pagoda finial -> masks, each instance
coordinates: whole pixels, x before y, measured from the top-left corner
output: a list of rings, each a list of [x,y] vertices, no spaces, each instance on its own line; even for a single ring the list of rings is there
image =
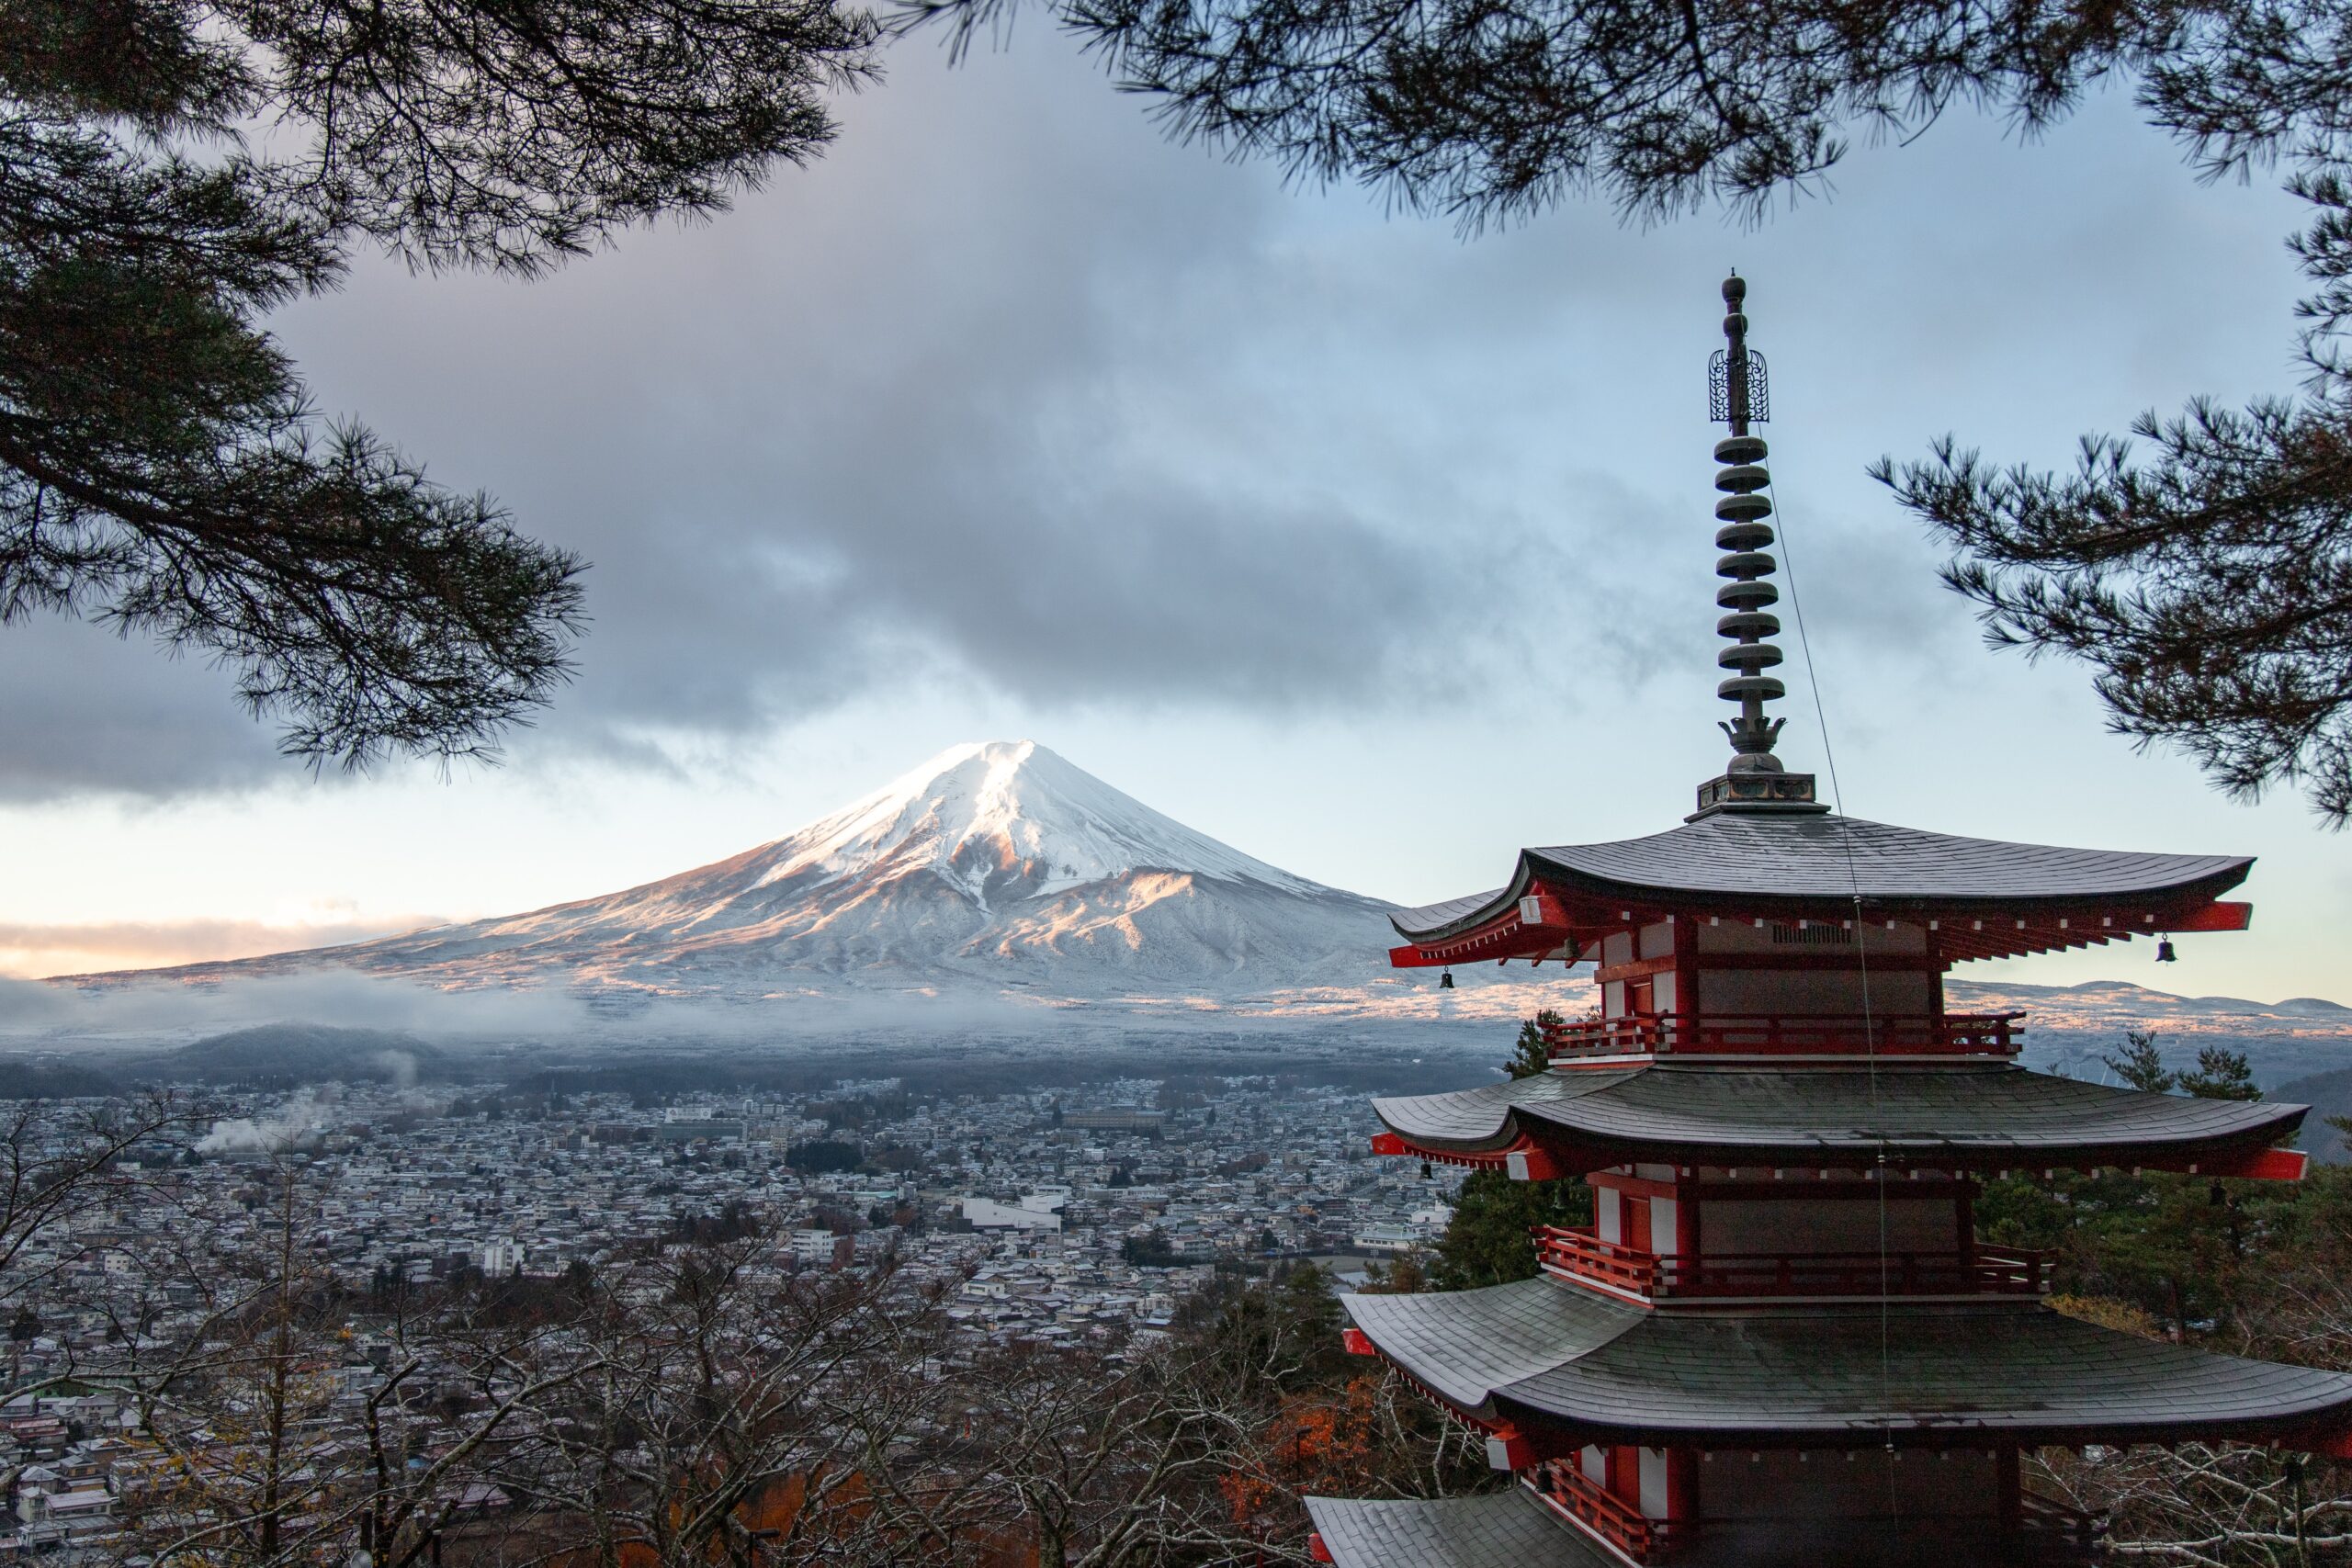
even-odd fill
[[[1717,592],[1719,634],[1734,642],[1719,653],[1718,665],[1732,673],[1718,684],[1718,696],[1741,705],[1737,717],[1722,724],[1735,752],[1722,776],[1700,787],[1698,816],[1725,810],[1817,812],[1812,775],[1787,773],[1772,750],[1785,720],[1766,716],[1764,704],[1786,695],[1781,680],[1763,672],[1782,663],[1782,651],[1767,638],[1779,634],[1781,622],[1765,608],[1778,602],[1778,591],[1769,580],[1778,564],[1765,549],[1774,542],[1766,457],[1767,444],[1749,428],[1770,418],[1765,361],[1747,346],[1746,282],[1734,271],[1722,286],[1725,345],[1710,363],[1711,417],[1730,426],[1731,435],[1716,445],[1719,530],[1717,574],[1729,581]]]

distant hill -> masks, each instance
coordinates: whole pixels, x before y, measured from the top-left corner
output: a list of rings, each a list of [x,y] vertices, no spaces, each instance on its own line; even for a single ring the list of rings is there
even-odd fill
[[[161,1078],[216,1082],[288,1079],[298,1082],[406,1082],[436,1076],[447,1061],[445,1053],[405,1033],[297,1022],[282,1022],[239,1030],[201,1040],[140,1063],[142,1074]]]
[[[2352,1066],[2291,1080],[2279,1085],[2268,1098],[2312,1105],[2300,1145],[2316,1158],[2331,1164],[2352,1163],[2352,1152],[2346,1152],[2343,1135],[2324,1123],[2325,1116],[2352,1116]]]
[[[53,1060],[0,1056],[0,1101],[56,1100],[103,1097],[121,1092],[125,1084],[121,1077]]]
[[[2279,1094],[2288,1081],[2352,1067],[2352,1010],[2320,998],[2300,998],[2271,1004],[2228,997],[2183,997],[2125,982],[2107,981],[2064,987],[1972,981],[1955,977],[1946,982],[1947,1003],[1955,1012],[2025,1011],[2025,1065],[2097,1080],[2105,1070],[2098,1058],[2120,1045],[2125,1029],[2154,1029],[2168,1066],[2191,1066],[2199,1048],[2217,1045],[2245,1052],[2258,1082]]]

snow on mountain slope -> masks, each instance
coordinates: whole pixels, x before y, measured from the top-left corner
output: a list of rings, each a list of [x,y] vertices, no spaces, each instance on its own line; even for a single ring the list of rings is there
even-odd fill
[[[810,827],[725,861],[601,897],[346,946],[173,970],[172,979],[216,979],[343,965],[454,988],[537,984],[644,995],[752,998],[836,989],[1022,986],[1080,998],[1173,992],[1211,999],[1385,977],[1386,905],[1297,877],[1176,822],[1031,741],[960,745]]]
[[[970,743],[950,749],[865,798],[760,852],[780,852],[763,882],[783,882],[813,871],[831,880],[855,875],[897,859],[909,845],[918,846],[930,869],[984,906],[1004,885],[997,873],[1018,866],[1023,897],[1054,892],[1140,869],[1182,869],[1227,881],[1252,881],[1306,895],[1329,891],[1202,835],[1091,776],[1035,742]]]

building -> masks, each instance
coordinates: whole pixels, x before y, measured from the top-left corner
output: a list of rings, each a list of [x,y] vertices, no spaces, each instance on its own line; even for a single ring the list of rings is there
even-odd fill
[[[1058,1125],[1070,1130],[1139,1132],[1159,1131],[1168,1120],[1165,1112],[1128,1107],[1095,1110],[1060,1111]]]
[[[1023,1196],[1016,1205],[979,1197],[967,1197],[962,1200],[961,1215],[975,1230],[1001,1229],[1058,1233],[1065,1224],[1059,1211],[1068,1204],[1070,1195],[1067,1190],[1049,1190]]]
[[[652,1129],[656,1138],[662,1143],[741,1142],[746,1138],[747,1123],[740,1119],[722,1118],[673,1111]]]
[[[1602,1016],[1555,1031],[1549,1072],[1464,1092],[1379,1100],[1377,1152],[1593,1185],[1596,1224],[1541,1234],[1539,1278],[1469,1292],[1347,1297],[1350,1348],[1385,1359],[1485,1438],[1490,1461],[1522,1484],[1498,1494],[1436,1503],[1310,1500],[1317,1558],[1350,1568],[1604,1565],[2064,1564],[2091,1560],[2097,1525],[2022,1486],[2020,1455],[2039,1446],[2243,1439],[2352,1457],[2352,1376],[2214,1355],[2090,1325],[2047,1306],[2047,1258],[1977,1241],[1973,1207],[1983,1178],[2012,1169],[2135,1168],[2215,1177],[2297,1179],[2305,1157],[2282,1148],[2305,1107],[2148,1095],[2018,1068],[2018,1017],[1948,1013],[1942,977],[1956,964],[2143,937],[2246,929],[2250,907],[2222,898],[2249,874],[2246,858],[2078,851],[1957,838],[1833,815],[1777,757],[1775,617],[1760,363],[1746,351],[1743,284],[1733,278],[1713,391],[1732,436],[1716,446],[1724,699],[1738,703],[1730,761],[1679,827],[1625,842],[1524,849],[1502,889],[1396,915],[1399,967],[1513,960],[1597,964]]]
[[[815,1228],[797,1228],[790,1232],[788,1240],[791,1253],[797,1262],[839,1269],[846,1267],[855,1259],[855,1239],[854,1235]]]

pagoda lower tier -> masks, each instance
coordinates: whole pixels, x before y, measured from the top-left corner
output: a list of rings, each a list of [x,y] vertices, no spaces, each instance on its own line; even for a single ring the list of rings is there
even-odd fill
[[[1512,1166],[1515,1174],[1543,1179],[1634,1164],[1760,1169],[1935,1168],[1961,1170],[2124,1168],[2274,1179],[2301,1177],[2305,1156],[2275,1146],[2294,1134],[2308,1107],[2152,1094],[2041,1074],[2003,1063],[1887,1064],[1871,1068],[1657,1062],[1632,1066],[1560,1069],[1455,1093],[1374,1100],[1374,1109],[1389,1131],[1374,1150],[1476,1166]]]
[[[2022,1484],[2022,1458],[2040,1447],[2240,1440],[2352,1456],[2352,1375],[2213,1354],[2082,1323],[2032,1300],[1817,1302],[1676,1310],[1611,1299],[1581,1281],[1547,1276],[1473,1292],[1346,1297],[1351,1348],[1379,1356],[1458,1420],[1484,1433],[1490,1464],[1519,1478],[1516,1492],[1430,1503],[1311,1503],[1319,1557],[1346,1568],[1583,1568],[1597,1563],[1669,1564],[1676,1568],[1807,1568],[2091,1563],[2101,1522],[2037,1496]]]
[[[2085,1517],[2021,1492],[2007,1517],[1971,1510],[1969,1495],[1984,1479],[1976,1466],[1943,1454],[1846,1452],[1792,1465],[1788,1456],[1731,1453],[1706,1456],[1699,1467],[1719,1494],[1764,1501],[1758,1517],[1712,1520],[1671,1549],[1675,1568],[2072,1568],[2096,1560],[2095,1533]],[[1599,1539],[1574,1509],[1591,1506],[1546,1476],[1535,1475],[1498,1492],[1442,1499],[1363,1501],[1308,1496],[1315,1561],[1351,1568],[1625,1568],[1626,1553]],[[1826,1511],[1838,1497],[1859,1495],[1882,1501],[1882,1512],[1860,1540],[1853,1517]]]
[[[2352,1375],[2203,1352],[2084,1323],[2033,1301],[1882,1302],[1663,1312],[1614,1300],[1569,1280],[1544,1276],[1483,1290],[1416,1295],[1353,1295],[1344,1300],[1360,1348],[1372,1349],[1456,1415],[1498,1436],[1510,1467],[1572,1457],[1589,1446],[1699,1450],[1976,1449],[2245,1438],[2315,1450],[2342,1449],[2352,1427]]]
[[[1424,1500],[1362,1501],[1309,1496],[1306,1501],[1318,1547],[1317,1559],[1349,1568],[1384,1568],[1410,1563],[1425,1568],[1603,1568],[1611,1560],[1565,1520],[1530,1486],[1514,1486],[1508,1491],[1473,1496]]]

